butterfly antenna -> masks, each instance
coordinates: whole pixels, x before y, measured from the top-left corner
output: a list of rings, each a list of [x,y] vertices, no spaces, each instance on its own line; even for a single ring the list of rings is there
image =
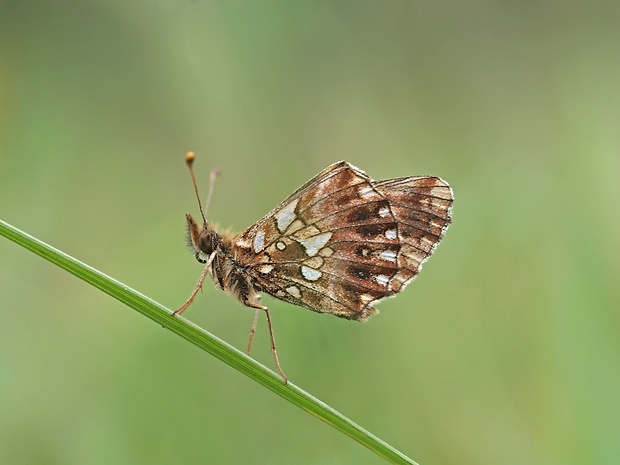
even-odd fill
[[[207,195],[206,206],[206,211],[208,211],[212,196],[213,193],[215,180],[216,180],[220,173],[220,169],[219,168],[215,168],[210,172],[209,181],[209,190]]]
[[[196,197],[198,202],[201,215],[203,219],[204,224],[207,224],[206,216],[206,212],[210,203],[212,195],[215,180],[220,173],[219,169],[215,169],[211,171],[210,176],[210,184],[206,203],[206,207],[204,210],[202,204],[195,179],[193,168],[193,163],[195,159],[195,152],[188,152],[186,155],[186,163],[189,169]]]

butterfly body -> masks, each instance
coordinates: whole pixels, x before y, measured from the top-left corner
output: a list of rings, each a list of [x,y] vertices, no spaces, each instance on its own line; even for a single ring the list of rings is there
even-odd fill
[[[194,250],[197,261],[206,264],[211,257],[211,261],[207,269],[208,273],[212,278],[217,287],[235,296],[241,303],[250,306],[259,298],[257,291],[254,286],[252,277],[248,272],[248,260],[240,249],[234,247],[233,239],[230,235],[218,233],[207,224],[200,227],[189,213],[186,217],[188,225],[188,242]]]

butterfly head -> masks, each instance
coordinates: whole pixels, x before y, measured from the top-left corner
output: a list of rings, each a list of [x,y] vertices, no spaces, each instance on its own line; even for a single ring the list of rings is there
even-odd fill
[[[186,214],[188,233],[188,242],[194,253],[197,261],[201,263],[206,263],[207,259],[216,248],[221,239],[219,235],[215,230],[211,229],[207,223],[204,223],[202,227],[197,223],[191,215]]]

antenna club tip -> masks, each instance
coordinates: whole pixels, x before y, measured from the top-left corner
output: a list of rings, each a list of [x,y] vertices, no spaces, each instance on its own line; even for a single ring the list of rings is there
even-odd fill
[[[186,164],[187,162],[188,166],[190,166],[192,165],[195,159],[195,153],[192,151],[188,151],[185,157]]]
[[[216,168],[212,170],[210,174],[210,181],[213,182],[214,182],[217,177],[221,174],[221,170],[220,168]]]

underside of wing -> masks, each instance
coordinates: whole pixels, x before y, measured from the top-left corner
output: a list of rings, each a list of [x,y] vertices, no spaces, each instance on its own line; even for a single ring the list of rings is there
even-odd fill
[[[235,247],[258,289],[282,300],[320,312],[360,321],[365,320],[376,311],[372,304],[401,290],[418,272],[422,263],[432,252],[448,224],[452,197],[450,188],[438,178],[422,177],[394,179],[374,182],[364,172],[345,162],[339,162],[325,169],[255,224],[234,238]]]

